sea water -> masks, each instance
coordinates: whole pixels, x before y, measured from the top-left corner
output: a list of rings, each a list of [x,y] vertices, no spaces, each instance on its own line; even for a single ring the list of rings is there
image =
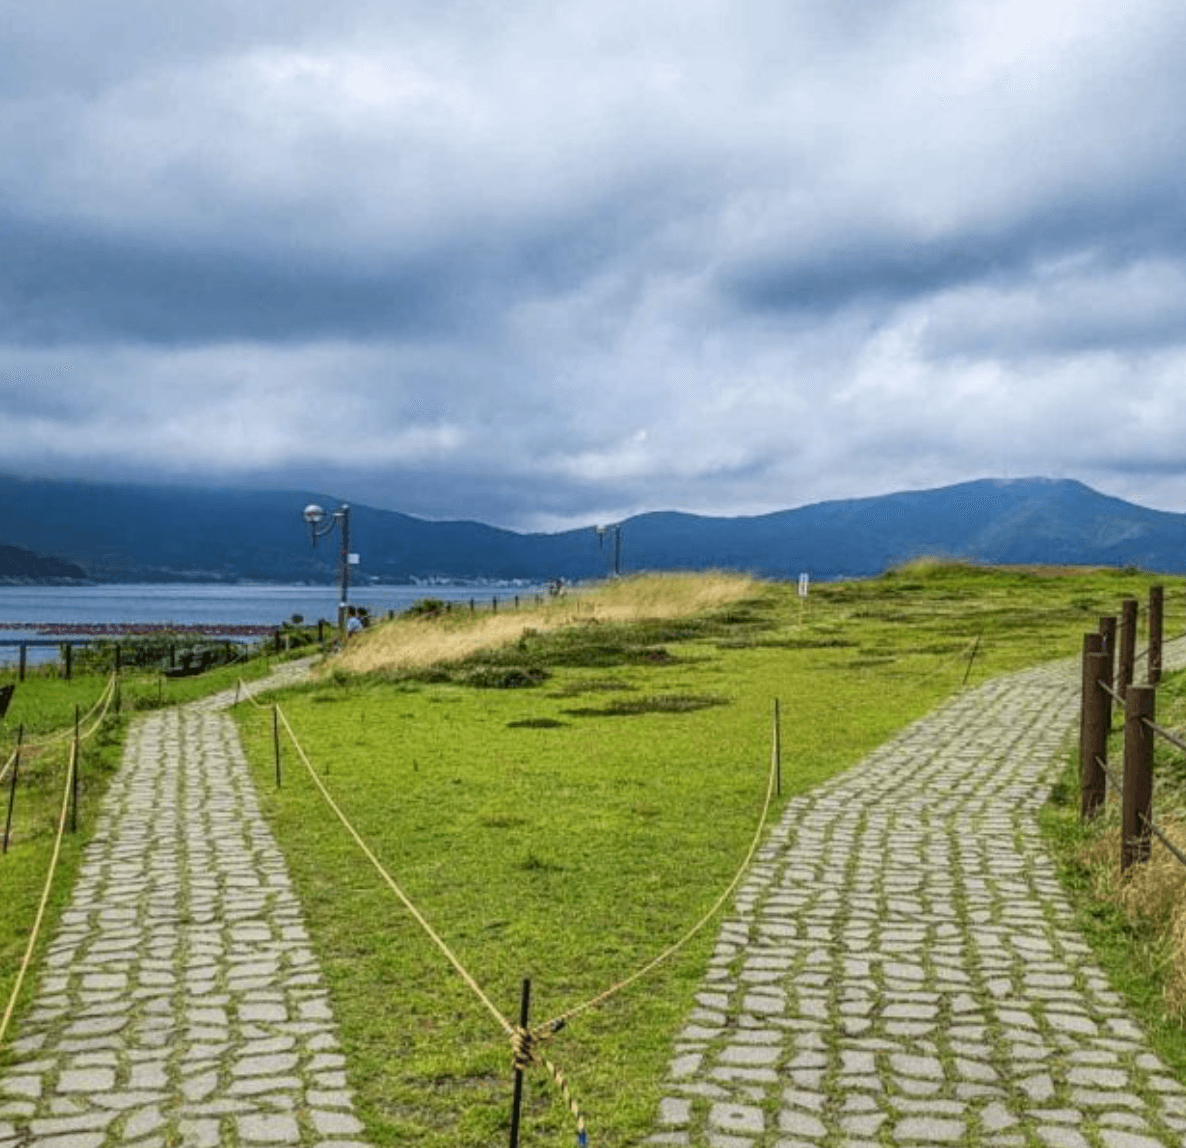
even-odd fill
[[[338,599],[337,586],[262,584],[110,584],[79,586],[0,586],[0,662],[14,662],[18,656],[17,643],[43,637],[36,625],[198,624],[209,627],[246,625],[276,627],[298,614],[309,624],[321,618],[336,622]],[[500,584],[471,586],[400,585],[363,584],[349,588],[349,603],[366,607],[373,617],[382,617],[390,611],[401,612],[419,600],[431,597],[489,608],[496,598],[500,606],[510,605],[517,594],[525,604],[544,592],[541,587]],[[28,647],[29,663],[57,659],[57,645]]]

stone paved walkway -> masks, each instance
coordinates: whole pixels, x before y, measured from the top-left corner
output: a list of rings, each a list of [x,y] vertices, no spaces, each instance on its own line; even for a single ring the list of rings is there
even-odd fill
[[[121,768],[109,789],[69,906],[49,947],[39,995],[14,1044],[19,1060],[0,1080],[0,1148],[95,1148],[118,1144],[149,1148],[215,1148],[219,1145],[323,1145],[327,1148],[353,1148],[362,1128],[354,1115],[327,997],[281,855],[261,816],[234,724],[224,712],[232,693],[146,716],[132,725]],[[305,666],[291,662],[268,682],[276,684],[300,675]]]
[[[1078,710],[1077,667],[1063,663],[1001,679],[961,695],[875,752],[859,766],[789,804],[725,922],[690,1020],[678,1038],[652,1144],[747,1148],[871,1148],[876,1145],[1045,1146],[1049,1148],[1144,1148],[1186,1144],[1186,1093],[1152,1052],[1078,934],[1035,824]]]

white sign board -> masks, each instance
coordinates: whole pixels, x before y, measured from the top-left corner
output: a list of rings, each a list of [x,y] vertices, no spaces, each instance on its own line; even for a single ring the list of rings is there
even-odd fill
[[[799,577],[798,592],[800,598],[805,598],[808,596],[809,584],[809,574],[805,573],[801,573]]]
[[[348,565],[358,565],[360,562],[360,555],[357,553],[348,553]]]

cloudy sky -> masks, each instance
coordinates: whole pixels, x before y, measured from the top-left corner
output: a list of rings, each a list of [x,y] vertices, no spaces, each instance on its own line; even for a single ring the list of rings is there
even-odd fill
[[[8,0],[0,27],[0,469],[11,473],[314,489],[419,515],[544,530],[655,509],[742,514],[987,476],[1068,476],[1153,507],[1186,510],[1186,5],[1174,0],[343,0]]]

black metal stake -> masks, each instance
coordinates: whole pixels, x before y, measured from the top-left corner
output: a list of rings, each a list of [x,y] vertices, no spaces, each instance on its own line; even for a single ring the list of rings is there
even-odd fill
[[[79,782],[80,752],[80,737],[79,733],[80,713],[79,707],[76,703],[75,712],[73,754],[73,767],[71,773],[72,799],[71,824],[71,832],[77,834]]]
[[[26,674],[27,654],[27,644],[22,642],[19,649],[19,681],[24,683]]]
[[[524,1072],[517,1064],[515,1068],[510,1135],[510,1148],[518,1148]],[[530,990],[531,983],[529,978],[525,978],[522,983],[522,989],[520,1019],[520,1025],[523,1030],[527,1029],[529,1016]]]
[[[776,697],[774,704],[773,752],[776,777],[776,794],[781,797],[781,757],[780,700]]]
[[[20,760],[20,751],[23,740],[23,722],[18,727],[17,744],[14,759],[6,821],[3,843],[3,853],[6,854],[8,849],[15,798]]]
[[[281,757],[279,728],[278,705],[273,705],[273,736],[275,767],[276,788],[281,788]]]
[[[982,635],[977,635],[968,663],[962,684],[965,687],[968,681],[975,658],[977,654]]]

